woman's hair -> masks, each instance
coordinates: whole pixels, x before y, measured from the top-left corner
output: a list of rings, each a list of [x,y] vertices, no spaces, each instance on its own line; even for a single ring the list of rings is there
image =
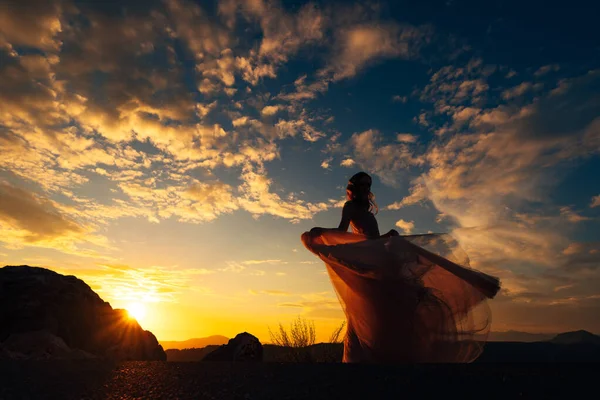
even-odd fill
[[[371,190],[372,179],[366,172],[359,172],[350,178],[346,191],[348,199],[367,209],[371,212],[378,213],[378,207],[374,200],[375,197]]]

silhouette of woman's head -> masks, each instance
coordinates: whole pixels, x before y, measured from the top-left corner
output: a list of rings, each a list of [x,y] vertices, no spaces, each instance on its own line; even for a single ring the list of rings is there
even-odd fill
[[[347,198],[349,201],[353,201],[371,211],[375,210],[377,214],[378,208],[374,200],[375,197],[371,191],[372,178],[366,172],[359,172],[350,178],[346,191]]]

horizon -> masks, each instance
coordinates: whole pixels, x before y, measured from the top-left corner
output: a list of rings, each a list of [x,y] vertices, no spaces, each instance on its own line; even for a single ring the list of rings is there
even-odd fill
[[[562,332],[529,332],[509,330],[507,331],[490,331],[490,334],[509,333],[525,334],[536,335],[559,335],[567,333],[585,332],[590,333],[596,336],[600,336],[599,333],[592,332],[585,330],[578,330]],[[229,337],[222,335],[212,335],[205,337],[196,337],[190,338],[183,340],[159,340],[159,344],[163,345],[161,342],[175,342],[180,343],[189,341],[194,340],[200,340],[207,339],[213,337],[222,337],[227,339],[231,339],[234,337]],[[320,342],[318,341],[314,344],[329,343],[326,341]],[[274,344],[269,341],[261,343],[264,344]]]
[[[197,1],[181,0],[95,4],[80,1],[54,0],[35,5],[15,3],[0,8],[0,203],[0,265],[33,265],[80,278],[114,308],[126,309],[161,341],[180,341],[217,335],[232,337],[245,330],[268,343],[268,328],[286,327],[299,316],[316,323],[317,340],[326,340],[345,318],[322,261],[304,248],[299,236],[313,227],[337,227],[349,177],[361,170],[372,175],[381,233],[394,229],[403,234],[450,233],[467,253],[472,267],[501,279],[502,291],[488,303],[492,311],[491,332],[600,332],[600,42],[594,28],[599,6],[558,8],[543,4],[508,1],[490,4],[466,1],[388,2]]]

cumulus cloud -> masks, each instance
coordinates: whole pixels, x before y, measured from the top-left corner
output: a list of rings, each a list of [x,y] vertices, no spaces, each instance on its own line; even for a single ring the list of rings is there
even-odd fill
[[[56,35],[62,30],[61,20],[62,8],[61,3],[42,0],[38,1],[34,1],[25,3],[17,2],[11,2],[4,5],[0,10],[0,36],[3,36],[8,42],[16,45],[27,46],[38,48],[48,51],[55,51],[59,49],[61,44]]]
[[[311,219],[313,214],[329,209],[330,205],[324,202],[316,203],[312,203],[299,199],[284,200],[276,193],[272,191],[273,180],[268,178],[263,171],[246,167],[241,177],[244,183],[239,186],[240,196],[238,201],[241,208],[249,212],[256,217],[266,214],[289,219],[293,222],[298,222],[303,219]]]
[[[274,106],[267,106],[262,109],[262,114],[265,115],[270,116],[275,115],[278,111],[280,107],[276,105]]]
[[[5,182],[0,182],[0,217],[6,229],[10,229],[14,234],[22,237],[24,242],[35,242],[77,236],[84,233],[85,229],[76,222],[61,214],[51,202],[45,199],[37,197],[33,194],[22,189],[12,186]]]
[[[277,97],[279,99],[294,103],[299,103],[317,98],[318,95],[327,92],[329,85],[329,80],[317,78],[314,82],[306,83],[307,75],[305,74],[294,80],[294,91],[287,93],[280,93]]]
[[[416,135],[407,133],[398,133],[396,137],[398,142],[407,143],[413,143],[417,142],[418,138]]]
[[[548,73],[553,71],[556,72],[560,70],[560,66],[557,64],[552,64],[550,65],[546,65],[539,68],[534,74],[537,77],[539,77],[547,74]]]
[[[277,131],[281,133],[281,136],[295,136],[299,134],[303,137],[303,139],[309,142],[315,142],[322,138],[326,136],[324,133],[318,130],[305,119],[300,116],[300,119],[292,120],[280,120],[276,125]]]
[[[52,248],[68,253],[84,257],[94,257],[100,259],[109,259],[111,258],[96,251],[100,248],[105,251],[110,249],[107,239],[95,233],[93,225],[84,223],[75,219],[59,205],[46,198],[10,184],[6,182],[0,181],[0,228],[4,234],[0,240],[6,247],[15,248],[20,248],[24,246],[34,246]]]
[[[501,93],[504,100],[509,100],[523,96],[526,93],[532,90],[539,90],[543,85],[539,83],[538,84],[534,84],[530,82],[523,82],[518,85],[514,87],[507,89]]]
[[[402,172],[412,166],[420,165],[422,161],[408,145],[411,142],[397,143],[386,143],[381,132],[371,129],[363,132],[354,134],[350,140],[354,155],[353,159],[364,168],[374,174],[379,176],[384,183],[392,185],[396,183]]]
[[[194,201],[189,206],[194,210],[194,214],[207,220],[212,220],[216,218],[221,214],[231,212],[239,208],[232,192],[232,187],[224,183],[216,181],[217,182],[196,182],[185,192],[184,197]]]
[[[353,159],[349,158],[346,158],[340,162],[340,165],[344,167],[353,167],[356,163]]]
[[[235,27],[240,16],[246,21],[255,22],[258,26],[262,35],[259,47],[254,48],[245,55],[236,57],[236,66],[242,73],[243,79],[252,85],[256,85],[264,77],[276,78],[276,72],[280,65],[286,62],[298,52],[302,47],[319,42],[323,39],[328,20],[324,13],[312,3],[306,4],[299,8],[297,12],[287,12],[278,1],[264,1],[260,0],[251,2],[239,1],[220,1],[219,8],[219,13],[229,27]]]
[[[321,168],[325,169],[329,169],[330,168],[330,164],[332,160],[333,159],[329,158],[325,160],[321,163]]]
[[[479,60],[472,60],[466,67],[444,67],[431,76],[432,84],[425,89],[422,99],[431,102],[438,122],[431,120],[430,130],[438,132],[442,129],[445,133],[432,142],[422,157],[424,172],[414,180],[409,196],[388,206],[389,210],[429,201],[454,227],[452,232],[468,253],[474,265],[500,277],[511,300],[518,301],[532,297],[525,293],[551,292],[557,281],[543,274],[551,270],[559,274],[571,262],[581,265],[590,265],[595,258],[586,249],[573,247],[563,256],[562,249],[568,248],[571,226],[590,219],[568,206],[555,206],[545,200],[548,189],[560,178],[558,167],[566,161],[598,152],[595,140],[598,131],[596,119],[600,105],[592,93],[600,80],[596,71],[563,81],[559,93],[552,90],[524,104],[486,106],[482,101],[490,98],[487,79],[496,71]],[[563,299],[567,288],[547,299],[545,304]],[[583,284],[580,277],[572,278],[577,287]],[[582,112],[571,113],[574,106]],[[527,207],[536,203],[534,211]],[[530,280],[535,274],[537,282]],[[574,256],[584,254],[579,260]]]
[[[400,219],[394,224],[402,230],[404,234],[411,234],[414,228],[414,222],[412,221],[406,221],[402,219]]]
[[[347,27],[340,27],[335,34],[335,51],[329,66],[321,72],[321,76],[331,74],[334,81],[353,77],[364,68],[370,64],[386,58],[408,58],[415,57],[418,53],[422,44],[426,42],[430,33],[428,29],[407,25],[402,25],[392,22],[375,22],[358,24]]]

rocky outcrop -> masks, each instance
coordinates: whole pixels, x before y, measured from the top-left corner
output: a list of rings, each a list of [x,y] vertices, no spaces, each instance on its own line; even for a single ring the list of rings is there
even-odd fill
[[[584,330],[579,330],[577,331],[565,332],[557,335],[549,341],[552,343],[559,344],[584,344],[595,345],[600,346],[600,336],[596,335]]]
[[[166,354],[151,332],[143,330],[135,320],[129,317],[125,310],[116,310],[103,300],[83,281],[73,276],[65,276],[47,269],[25,266],[8,266],[0,269],[0,357],[9,358],[82,358],[97,357],[118,360],[166,360]]]
[[[259,340],[254,336],[246,332],[238,334],[235,338],[229,340],[228,344],[221,346],[204,357],[203,361],[263,361],[263,347]]]
[[[29,332],[17,334],[11,334],[2,344],[5,354],[0,355],[0,358],[17,359],[93,359],[98,357],[79,349],[70,349],[62,339],[42,329],[41,331]]]

